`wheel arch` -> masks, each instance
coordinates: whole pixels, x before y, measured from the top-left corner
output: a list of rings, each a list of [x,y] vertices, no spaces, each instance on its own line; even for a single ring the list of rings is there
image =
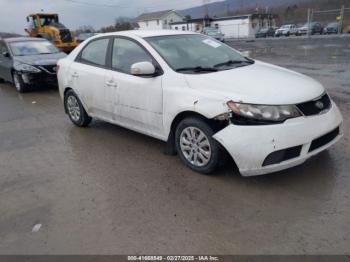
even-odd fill
[[[228,123],[210,118],[208,118],[202,114],[194,111],[187,110],[181,112],[177,114],[171,123],[167,141],[166,144],[165,150],[165,154],[171,155],[175,155],[177,154],[176,150],[175,141],[175,132],[176,128],[181,121],[186,118],[190,118],[191,117],[200,119],[204,121],[212,127],[214,131],[218,132],[220,130],[228,125]]]

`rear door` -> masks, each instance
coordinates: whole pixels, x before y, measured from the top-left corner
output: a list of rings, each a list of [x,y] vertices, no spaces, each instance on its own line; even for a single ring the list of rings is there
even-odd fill
[[[92,116],[96,116],[103,119],[110,120],[113,118],[113,108],[105,100],[107,89],[110,87],[106,85],[106,69],[108,68],[107,61],[107,54],[108,54],[110,38],[99,38],[91,41],[87,44],[78,56],[75,62],[72,63],[69,72],[73,88],[77,92],[79,97],[88,111]]]

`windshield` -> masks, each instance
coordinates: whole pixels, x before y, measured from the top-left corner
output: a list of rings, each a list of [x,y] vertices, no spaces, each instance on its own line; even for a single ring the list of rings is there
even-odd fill
[[[236,67],[248,65],[254,62],[250,59],[246,58],[230,47],[204,35],[173,35],[171,36],[162,36],[145,38],[152,46],[164,59],[172,69],[178,72],[191,73],[211,72],[231,69]]]
[[[219,32],[214,30],[210,30],[212,31],[207,31],[207,35],[215,35],[219,34]]]
[[[263,28],[259,30],[259,32],[264,33],[268,31],[270,29],[266,28]]]
[[[338,27],[338,23],[331,23],[327,26],[330,27]]]
[[[310,25],[310,27],[313,27],[316,23],[315,22],[311,22]],[[307,23],[302,27],[307,28],[309,27],[309,23]]]
[[[58,18],[57,16],[40,16],[40,22],[42,26],[48,26],[53,24],[57,24],[59,23]]]
[[[10,47],[12,52],[14,56],[27,56],[31,55],[48,54],[56,53],[60,52],[56,47],[49,42],[47,41],[25,41],[21,42],[14,42],[10,43]]]
[[[289,25],[284,25],[280,28],[282,29],[286,29],[292,27]]]

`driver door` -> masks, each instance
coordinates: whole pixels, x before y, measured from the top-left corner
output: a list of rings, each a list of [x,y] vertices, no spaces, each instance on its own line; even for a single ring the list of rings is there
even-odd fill
[[[112,69],[106,74],[106,83],[115,83],[116,93],[114,96],[115,102],[115,113],[118,117],[118,122],[123,125],[135,130],[148,134],[153,135],[161,134],[163,129],[163,105],[162,76],[147,77],[135,76],[130,73],[131,65],[135,63],[148,61],[156,65],[156,61],[154,59],[145,48],[135,41],[127,38],[114,38],[113,45],[111,63]]]

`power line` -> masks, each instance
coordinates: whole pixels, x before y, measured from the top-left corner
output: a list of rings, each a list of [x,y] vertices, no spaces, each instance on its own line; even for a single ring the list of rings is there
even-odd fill
[[[77,4],[84,5],[100,7],[107,7],[124,8],[126,9],[131,8],[135,8],[135,7],[130,5],[112,4],[106,4],[94,3],[78,0],[64,0],[64,1]],[[169,6],[169,3],[163,3],[165,4],[161,4],[146,6],[141,6],[138,8],[155,8],[163,6]],[[178,0],[175,2],[188,2],[188,0]],[[199,1],[201,0],[197,0],[195,1]]]

